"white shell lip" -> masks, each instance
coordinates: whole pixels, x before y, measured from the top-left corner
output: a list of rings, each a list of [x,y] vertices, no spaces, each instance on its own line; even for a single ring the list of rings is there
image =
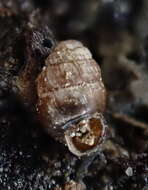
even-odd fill
[[[73,142],[72,141],[72,137],[71,137],[66,133],[65,132],[65,137],[66,143],[70,152],[79,157],[87,155],[89,155],[94,152],[98,151],[101,148],[99,148],[100,146],[103,142],[105,138],[105,134],[107,126],[105,122],[104,117],[103,118],[102,114],[98,113],[96,113],[91,117],[99,117],[103,126],[102,131],[102,136],[100,142],[95,146],[88,150],[84,152],[82,152],[76,148]]]
[[[79,157],[86,155],[88,155],[92,153],[97,151],[99,148],[98,146],[100,145],[97,145],[91,149],[87,151],[83,152],[79,151],[74,145],[71,139],[68,135],[65,135],[65,137],[68,148],[70,151],[71,152],[75,155]]]

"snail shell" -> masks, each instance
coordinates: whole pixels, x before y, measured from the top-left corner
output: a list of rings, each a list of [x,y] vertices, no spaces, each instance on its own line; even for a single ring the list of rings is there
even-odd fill
[[[92,57],[91,53],[87,48],[83,46],[81,42],[73,40],[69,40],[67,41],[63,41],[59,43],[45,61],[46,65],[38,76],[36,81],[38,98],[37,107],[38,115],[46,130],[49,134],[58,140],[64,142],[68,147],[71,152],[78,156],[81,156],[87,154],[96,150],[98,146],[102,141],[104,137],[106,125],[105,124],[104,119],[101,113],[105,108],[106,92],[102,81],[100,68]]]

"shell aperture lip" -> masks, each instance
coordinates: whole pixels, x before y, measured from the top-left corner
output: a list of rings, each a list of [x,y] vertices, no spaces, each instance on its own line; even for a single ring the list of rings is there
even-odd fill
[[[107,125],[105,124],[103,115],[99,113],[95,113],[95,114],[88,116],[84,118],[78,122],[74,124],[68,129],[70,130],[66,130],[65,135],[66,142],[70,151],[74,154],[78,156],[86,155],[91,153],[97,151],[98,147],[103,141],[105,136],[106,128]]]

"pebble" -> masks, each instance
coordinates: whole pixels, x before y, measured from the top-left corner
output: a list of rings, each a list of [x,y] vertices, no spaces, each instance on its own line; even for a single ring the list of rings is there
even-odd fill
[[[128,167],[125,172],[127,176],[131,177],[132,175],[133,177],[133,169],[130,167]]]

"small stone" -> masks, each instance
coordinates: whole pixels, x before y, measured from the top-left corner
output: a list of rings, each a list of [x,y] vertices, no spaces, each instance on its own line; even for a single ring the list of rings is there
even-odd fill
[[[79,132],[77,132],[76,135],[78,137],[82,136],[83,135]]]
[[[75,137],[76,136],[75,132],[72,132],[70,135],[70,137]]]
[[[133,176],[133,169],[130,167],[128,167],[125,172],[127,176]]]
[[[60,168],[61,167],[61,163],[59,162],[57,162],[54,164],[55,168]]]
[[[23,155],[23,154],[20,150],[19,155]]]

